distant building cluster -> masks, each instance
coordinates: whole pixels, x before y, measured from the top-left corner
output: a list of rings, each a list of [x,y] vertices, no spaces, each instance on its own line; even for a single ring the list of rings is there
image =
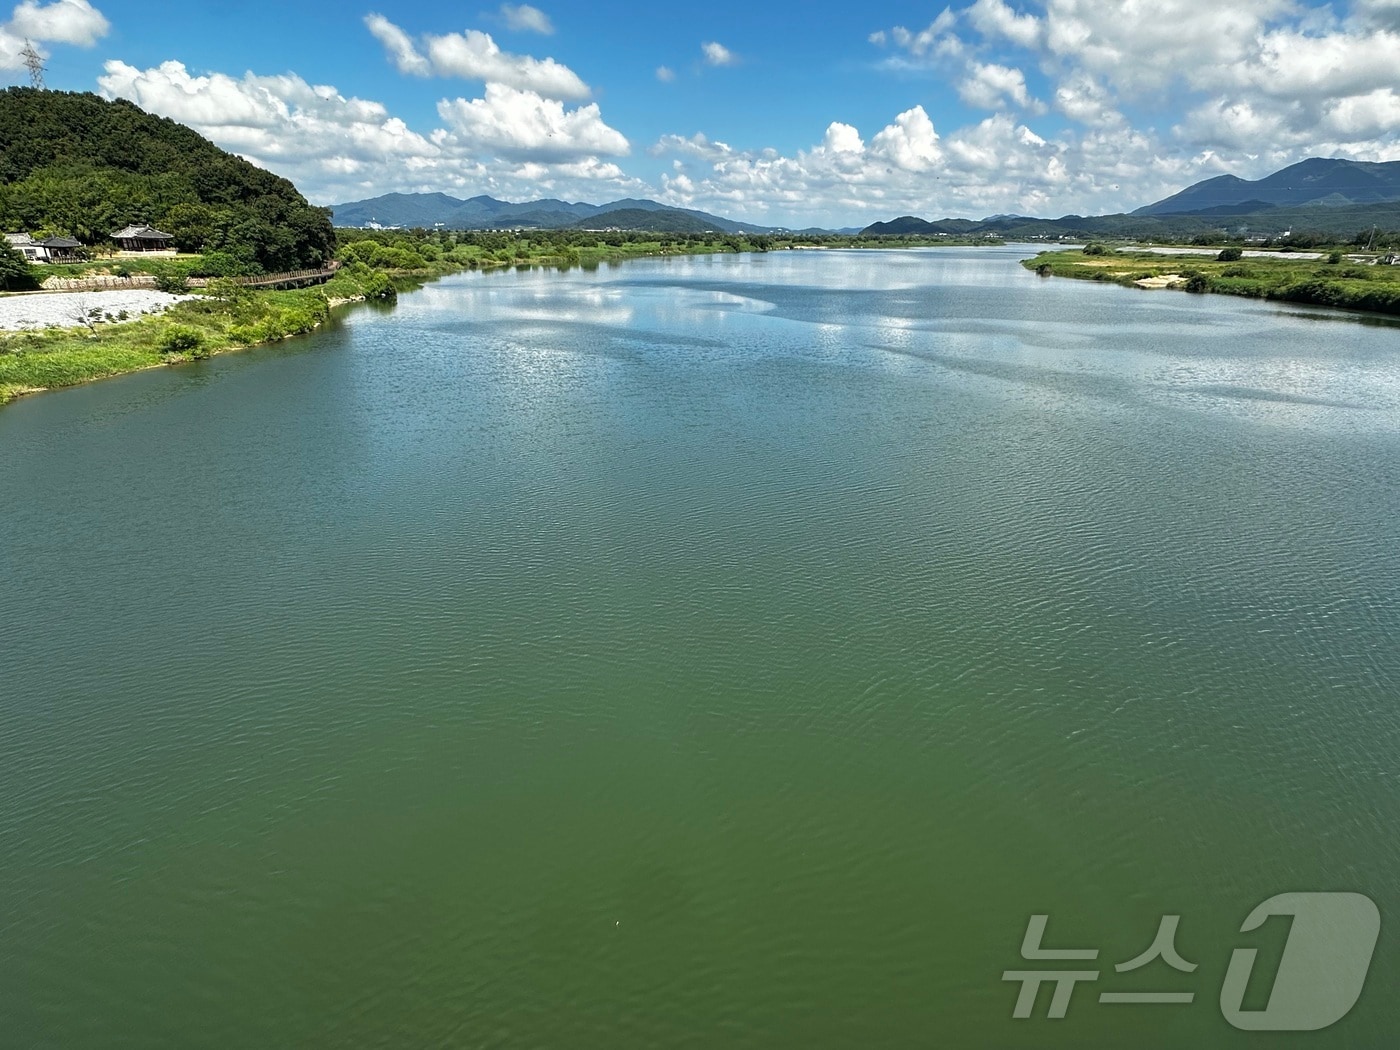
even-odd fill
[[[36,241],[27,233],[5,234],[5,241],[23,256],[26,261],[43,263],[72,261],[77,258],[77,252],[81,247],[80,242],[71,238],[55,236]]]
[[[30,263],[61,263],[79,260],[82,246],[78,240],[62,236],[52,236],[37,241],[28,233],[10,233],[4,235],[6,243],[17,251]],[[147,223],[129,225],[111,234],[111,238],[123,254],[132,253],[172,252],[173,235],[158,230]]]

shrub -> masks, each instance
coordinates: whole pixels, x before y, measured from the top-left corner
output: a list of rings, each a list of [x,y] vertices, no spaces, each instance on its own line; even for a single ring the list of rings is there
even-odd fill
[[[172,270],[156,275],[156,286],[158,290],[173,294],[181,294],[187,292],[189,288],[187,275],[182,272]]]
[[[240,284],[228,277],[218,277],[208,282],[205,289],[205,293],[208,298],[230,309],[238,307],[251,301],[255,293],[245,285]]]
[[[1085,246],[1082,253],[1087,256],[1102,256],[1110,253],[1110,249],[1103,244],[1095,242]]]
[[[1333,250],[1328,256],[1326,260],[1329,265],[1339,265],[1343,260],[1344,256],[1342,252]]]
[[[161,334],[156,344],[162,353],[187,353],[192,357],[207,356],[207,352],[201,356],[200,352],[204,341],[203,334],[195,328],[184,325],[172,325]]]
[[[1243,250],[1238,247],[1227,247],[1220,251],[1217,257],[1217,261],[1222,262],[1236,262],[1243,258]]]
[[[1199,294],[1210,291],[1210,284],[1208,279],[1205,275],[1198,272],[1193,272],[1185,276],[1187,277],[1184,287],[1186,292]]]

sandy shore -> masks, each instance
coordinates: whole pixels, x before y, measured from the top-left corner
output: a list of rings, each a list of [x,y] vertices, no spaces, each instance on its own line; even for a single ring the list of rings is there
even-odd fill
[[[154,290],[132,289],[125,290],[55,293],[34,293],[0,296],[0,331],[32,330],[53,327],[76,327],[84,323],[80,316],[96,310],[102,315],[110,314],[114,318],[123,310],[132,318],[143,314],[158,313],[172,304],[193,297],[186,295],[176,295]]]

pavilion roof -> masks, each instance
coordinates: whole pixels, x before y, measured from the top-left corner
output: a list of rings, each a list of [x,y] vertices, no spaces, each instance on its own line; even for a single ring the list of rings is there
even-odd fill
[[[110,235],[114,239],[171,240],[173,235],[157,230],[148,224],[132,224]]]

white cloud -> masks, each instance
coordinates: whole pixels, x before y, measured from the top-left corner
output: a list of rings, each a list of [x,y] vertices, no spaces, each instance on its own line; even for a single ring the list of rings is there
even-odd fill
[[[970,211],[978,201],[1001,195],[997,210],[1028,211],[1025,202],[1043,200],[1047,207],[1094,212],[1139,206],[1195,180],[1228,171],[1251,179],[1314,154],[1381,160],[1400,155],[1400,0],[1349,0],[1314,6],[1288,0],[1031,0],[963,0],[965,6],[943,14],[918,33],[899,27],[873,33],[869,42],[898,49],[879,66],[894,72],[922,72],[954,86],[964,103],[999,114],[974,127],[942,131],[937,161],[925,161],[939,191],[956,189]],[[1039,89],[1073,125],[1045,134],[1004,115],[1013,109],[1033,119],[1050,111],[1035,95]],[[1023,180],[1009,180],[1013,157],[1037,156],[1043,171],[1026,168]],[[697,195],[705,193],[705,180],[694,179]]]
[[[432,65],[427,58],[420,54],[409,35],[382,15],[370,14],[363,19],[370,32],[384,47],[394,65],[403,73],[426,77],[434,72]]]
[[[1090,0],[1047,0],[1046,14],[1039,27],[1048,55],[1100,76],[1120,91],[1137,98],[1161,90],[1180,78],[1189,84],[1204,84],[1251,60],[1259,38],[1271,18],[1293,9],[1293,0],[1233,0],[1229,3],[1201,0],[1123,0],[1110,6]]]
[[[10,20],[0,24],[0,71],[17,71],[26,68],[20,53],[29,41],[42,56],[48,56],[43,44],[63,44],[90,48],[109,32],[110,26],[104,15],[86,0],[59,0],[46,4],[33,0],[24,0],[14,8]]]
[[[505,3],[500,6],[500,14],[508,28],[517,31],[533,32],[551,36],[554,32],[553,24],[547,15],[539,9],[527,4],[515,5]]]
[[[860,153],[864,151],[865,146],[861,139],[858,129],[850,125],[834,121],[828,128],[823,141],[823,146],[826,150],[836,153]]]
[[[1003,109],[1008,99],[1019,107],[1043,113],[1044,107],[1029,95],[1024,74],[1021,70],[996,64],[986,64],[974,61],[969,66],[968,74],[959,83],[957,89],[963,100],[972,106],[985,109]]]
[[[902,26],[896,26],[890,31],[890,35],[898,46],[917,58],[933,55],[955,53],[961,51],[961,42],[950,33],[957,20],[957,15],[949,8],[945,8],[927,27],[916,33]]]
[[[655,156],[667,154],[678,154],[710,161],[718,161],[733,155],[735,151],[724,142],[712,142],[702,133],[697,133],[692,136],[686,137],[672,134],[663,136],[648,152]]]
[[[604,157],[626,154],[627,140],[603,122],[596,104],[566,110],[563,103],[501,85],[488,85],[483,99],[444,100],[438,105],[446,126],[425,135],[411,129],[379,102],[340,95],[334,87],[313,85],[294,75],[233,77],[222,73],[194,75],[178,61],[143,70],[123,62],[110,60],[98,82],[104,96],[129,98],[145,109],[187,124],[219,145],[293,180],[308,197],[323,204],[373,196],[390,191],[444,191],[468,196],[483,192],[508,199],[533,199],[549,192],[581,199],[643,194],[649,189]]]
[[[106,18],[86,0],[59,0],[43,5],[34,0],[25,0],[15,8],[8,28],[16,35],[41,41],[90,47],[107,34],[110,27]]]
[[[986,36],[1000,36],[1023,48],[1032,48],[1038,43],[1042,30],[1041,21],[1033,15],[1017,13],[1002,0],[977,0],[967,11],[968,18],[977,29]]]
[[[570,69],[552,58],[541,59],[504,52],[490,35],[478,30],[440,35],[425,34],[419,45],[402,29],[381,15],[371,14],[365,18],[366,26],[385,48],[390,59],[401,72],[417,76],[457,77],[506,85],[524,91],[533,91],[550,98],[571,100],[589,98],[591,89]]]
[[[1004,111],[974,125],[939,134],[924,108],[916,106],[898,115],[864,144],[858,128],[838,122],[829,126],[819,145],[787,156],[772,150],[740,151],[702,136],[665,136],[651,151],[674,157],[672,172],[662,176],[662,201],[729,214],[755,222],[791,225],[859,225],[901,214],[978,217],[995,212],[1050,215],[1125,210],[1170,194],[1190,182],[1222,172],[1220,160],[1209,153],[1187,156],[1151,136],[1120,127],[1042,135]]]
[[[498,84],[486,84],[485,98],[444,100],[438,104],[438,114],[447,123],[456,140],[473,151],[513,158],[526,157],[558,162],[588,156],[623,156],[629,152],[629,144],[623,134],[604,124],[597,103],[566,110],[562,102]]]
[[[670,83],[675,81],[676,77],[676,73],[668,66],[663,65],[658,67],[655,72],[655,76],[657,80],[663,83]]]
[[[1087,125],[1103,126],[1122,123],[1124,118],[1117,110],[1109,93],[1097,79],[1082,70],[1066,76],[1056,88],[1054,102],[1055,108],[1072,119]]]
[[[434,157],[439,150],[376,102],[342,96],[331,86],[315,86],[294,75],[259,76],[249,73],[237,79],[221,73],[194,77],[181,62],[171,61],[145,71],[116,60],[107,62],[98,83],[104,96],[127,98],[147,110],[188,125],[250,157],[262,166],[272,166],[280,157],[302,167],[330,160],[344,166],[377,161],[401,161]]]
[[[714,41],[703,43],[701,49],[706,62],[713,66],[728,66],[737,63],[737,57],[730,50],[720,43]]]
[[[922,106],[917,106],[898,115],[894,122],[875,135],[870,144],[871,153],[907,171],[927,171],[941,159],[941,151],[938,145],[939,138],[930,119]]]

